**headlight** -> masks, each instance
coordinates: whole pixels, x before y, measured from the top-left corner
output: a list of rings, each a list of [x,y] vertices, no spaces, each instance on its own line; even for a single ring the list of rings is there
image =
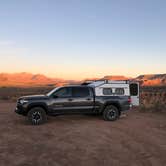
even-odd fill
[[[25,104],[29,101],[28,100],[22,99],[18,102],[20,102],[20,104]]]

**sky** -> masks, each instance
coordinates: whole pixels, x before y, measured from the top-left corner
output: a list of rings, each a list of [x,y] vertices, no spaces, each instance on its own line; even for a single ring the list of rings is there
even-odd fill
[[[67,79],[78,79],[102,77],[106,75],[122,75],[134,77],[141,74],[166,73],[166,0],[4,0],[0,0],[0,72],[26,72],[46,74],[48,76]]]

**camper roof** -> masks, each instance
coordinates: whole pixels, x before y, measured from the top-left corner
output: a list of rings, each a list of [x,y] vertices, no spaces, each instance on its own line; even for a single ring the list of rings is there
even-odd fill
[[[94,81],[87,81],[82,84],[83,85],[94,86],[94,87],[103,85],[104,84],[129,84],[129,80],[98,80]]]

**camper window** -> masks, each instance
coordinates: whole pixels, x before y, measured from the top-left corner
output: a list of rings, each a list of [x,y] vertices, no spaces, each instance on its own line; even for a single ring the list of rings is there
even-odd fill
[[[103,88],[103,94],[106,95],[112,95],[112,88]]]
[[[124,95],[124,88],[116,88],[115,90],[115,94],[118,95]]]

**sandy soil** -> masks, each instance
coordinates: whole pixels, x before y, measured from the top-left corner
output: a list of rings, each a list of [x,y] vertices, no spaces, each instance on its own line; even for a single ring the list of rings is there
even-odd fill
[[[30,166],[34,165],[39,166],[62,166],[60,165],[69,166],[104,166],[102,165],[111,166],[166,166],[166,114],[148,113],[141,113],[134,111],[127,112],[127,115],[114,122],[109,122],[103,121],[101,117],[80,115],[49,117],[48,123],[40,126],[33,126],[29,125],[25,117],[15,114],[13,111],[16,103],[8,103],[0,102],[0,166]]]

